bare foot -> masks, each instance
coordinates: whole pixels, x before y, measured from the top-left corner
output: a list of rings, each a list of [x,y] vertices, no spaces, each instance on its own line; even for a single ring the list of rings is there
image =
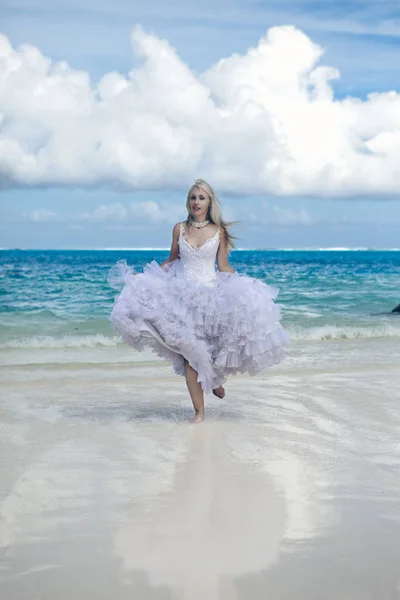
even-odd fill
[[[199,423],[203,421],[204,421],[205,417],[204,412],[196,412],[194,417],[188,422],[193,423]]]
[[[213,394],[220,398],[224,398],[225,394],[225,391],[222,385],[214,389],[213,390]]]

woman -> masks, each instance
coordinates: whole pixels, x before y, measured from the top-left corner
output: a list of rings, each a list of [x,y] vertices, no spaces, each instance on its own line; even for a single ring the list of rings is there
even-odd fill
[[[139,350],[149,347],[162,357],[171,361],[175,372],[185,376],[188,389],[195,410],[194,423],[204,420],[204,393],[212,392],[219,397],[225,397],[223,385],[227,375],[239,372],[254,375],[267,366],[278,363],[284,358],[284,346],[288,340],[279,322],[280,312],[274,301],[279,289],[268,286],[259,280],[235,272],[228,262],[229,249],[234,247],[233,239],[222,216],[219,202],[212,188],[205,181],[198,179],[189,191],[186,204],[188,215],[185,221],[174,226],[169,258],[160,265],[154,260],[144,267],[143,273],[135,274],[125,261],[119,261],[110,271],[108,281],[116,289],[123,285],[121,293],[116,299],[110,318],[115,329],[128,344]],[[218,271],[214,270],[217,259]]]

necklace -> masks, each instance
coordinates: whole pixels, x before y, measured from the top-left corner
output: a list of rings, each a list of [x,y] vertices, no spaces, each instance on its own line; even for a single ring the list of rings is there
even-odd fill
[[[200,222],[192,221],[191,223],[194,227],[198,228],[202,228],[209,224],[209,220],[205,220],[207,221]]]

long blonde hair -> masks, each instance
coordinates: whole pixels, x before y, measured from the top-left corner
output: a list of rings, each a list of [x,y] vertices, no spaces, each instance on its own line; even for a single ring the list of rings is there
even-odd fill
[[[189,226],[194,220],[190,212],[190,198],[192,190],[196,188],[203,190],[210,198],[210,203],[207,214],[207,220],[221,228],[225,236],[228,250],[235,248],[234,240],[236,237],[229,232],[228,227],[236,223],[237,222],[228,222],[224,221],[220,202],[213,189],[207,182],[202,179],[196,179],[189,191],[187,197],[186,206],[188,213],[186,224]]]

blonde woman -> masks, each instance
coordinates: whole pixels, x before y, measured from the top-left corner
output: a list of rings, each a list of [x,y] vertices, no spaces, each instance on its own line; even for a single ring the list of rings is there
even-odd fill
[[[169,258],[160,265],[155,260],[146,265],[142,273],[136,273],[121,260],[110,270],[108,281],[111,286],[122,291],[115,301],[110,318],[115,329],[128,344],[139,350],[149,347],[163,358],[172,362],[174,371],[185,378],[195,412],[192,422],[201,422],[205,417],[204,393],[212,393],[221,398],[226,394],[223,386],[227,375],[246,372],[253,376],[266,367],[280,362],[285,357],[284,347],[288,340],[279,322],[280,314],[279,307],[273,302],[279,291],[259,280],[236,273],[229,263],[228,254],[234,243],[228,224],[223,220],[219,201],[210,185],[199,178],[189,190],[186,203],[187,219],[174,225]]]

